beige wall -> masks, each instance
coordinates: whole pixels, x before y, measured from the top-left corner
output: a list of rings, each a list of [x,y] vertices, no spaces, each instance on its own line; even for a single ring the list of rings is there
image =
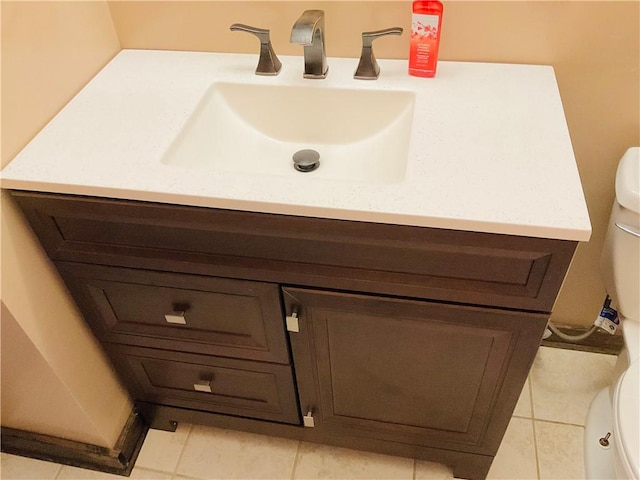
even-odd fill
[[[1,205],[2,297],[2,425],[113,448],[132,408],[129,398],[115,377],[107,360],[87,328],[49,260],[8,194],[2,191]],[[121,49],[105,2],[66,3],[62,2],[1,2],[2,40],[2,165],[6,164],[75,93]]]
[[[598,270],[599,258],[613,195],[613,181],[617,162],[627,147],[640,145],[640,79],[639,70],[640,48],[640,2],[519,1],[515,2],[446,1],[440,59],[452,60],[547,64],[554,65],[593,226],[592,241],[580,246],[555,310],[554,319],[557,323],[590,325],[598,312],[604,293]],[[299,14],[306,8],[320,8],[326,11],[327,52],[329,56],[358,57],[360,50],[360,32],[397,25],[409,29],[411,1],[380,2],[237,2],[109,2],[116,29],[123,48],[256,52],[258,44],[252,36],[227,30],[231,23],[239,22],[271,29],[274,48],[280,54],[301,54],[301,47],[289,44],[290,28]],[[393,37],[378,40],[374,46],[378,58],[407,58],[409,36],[405,33],[401,38]]]
[[[35,345],[2,301],[1,320],[2,335],[1,342],[2,382],[2,415],[1,422],[4,426],[32,432],[44,433],[48,435],[108,447],[113,446],[119,432],[117,422],[112,422],[112,425],[97,425],[93,417],[99,421],[105,418],[104,414],[95,415],[95,408],[92,416],[84,409],[83,404],[71,389],[65,387],[64,380],[59,377],[55,368]],[[107,403],[103,398],[100,404]]]
[[[1,111],[3,120],[1,155],[3,168],[28,142],[120,49],[106,2],[15,2],[2,0],[0,10],[2,17],[2,102]]]

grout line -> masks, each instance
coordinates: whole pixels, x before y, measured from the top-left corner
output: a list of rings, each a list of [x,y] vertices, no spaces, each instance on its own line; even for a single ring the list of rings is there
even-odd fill
[[[534,393],[534,383],[533,378],[530,371],[528,375],[529,387],[529,393],[531,418],[535,420],[536,414],[535,415]]]
[[[513,414],[512,417],[512,418],[527,419],[534,420],[534,418],[532,416],[520,415]]]
[[[171,476],[172,479],[177,479],[175,478],[179,475],[180,479],[191,480],[203,480],[202,478],[194,477],[192,477],[188,475],[179,474],[176,474]],[[165,473],[166,475],[166,472]]]
[[[58,463],[59,467],[56,473],[53,478],[54,478],[54,480],[58,479],[61,473],[64,466],[63,464],[59,464]]]
[[[174,474],[165,470],[161,470],[150,467],[141,467],[135,466],[134,468],[138,471],[144,471],[152,473],[156,473],[160,474],[173,476]]]
[[[174,474],[176,475],[172,475],[171,479],[176,479],[178,475],[181,478],[179,479],[192,480],[203,480],[202,478],[194,477],[192,477],[188,475],[178,474]]]
[[[300,450],[302,441],[298,439],[298,444],[296,450],[293,466],[290,478],[290,480],[294,480],[299,460]]]
[[[416,480],[417,468],[417,460],[415,459],[413,459],[413,467],[412,476],[412,480]]]
[[[539,458],[537,436],[535,424],[536,419],[535,418],[534,395],[533,393],[534,389],[534,384],[533,379],[531,373],[528,374],[529,393],[531,420],[533,436],[534,451],[536,468],[537,479],[539,480],[541,478],[540,467],[540,462]]]
[[[190,437],[193,430],[193,424],[188,424],[190,425],[179,455],[176,463],[172,473],[171,472],[172,477],[178,474],[177,470],[181,462],[185,450]]]
[[[533,440],[535,457],[536,469],[537,476],[538,480],[541,478],[540,463],[539,455],[538,450],[538,445],[536,428],[535,423],[535,419],[531,419],[533,434]]]
[[[585,426],[586,425],[567,422],[553,420],[534,418],[532,419],[535,421],[547,423],[559,425],[577,427],[581,428],[585,428]]]

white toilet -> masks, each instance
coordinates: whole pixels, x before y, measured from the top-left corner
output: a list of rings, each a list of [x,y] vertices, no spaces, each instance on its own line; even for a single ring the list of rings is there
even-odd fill
[[[640,264],[640,147],[635,147],[628,150],[620,161],[617,172],[615,186],[616,197],[611,214],[602,257],[602,273],[606,288],[620,317],[626,347],[618,358],[613,382],[595,397],[590,407],[585,425],[584,452],[587,479],[640,479]]]

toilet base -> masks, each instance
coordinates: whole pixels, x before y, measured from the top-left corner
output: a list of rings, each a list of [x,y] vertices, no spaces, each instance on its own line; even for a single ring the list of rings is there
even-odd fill
[[[592,401],[586,418],[584,434],[584,454],[585,472],[587,480],[616,479],[616,474],[614,464],[613,414],[611,405],[610,388],[606,387],[598,393]],[[600,446],[599,439],[605,436],[609,431],[612,435],[609,439],[609,447]]]

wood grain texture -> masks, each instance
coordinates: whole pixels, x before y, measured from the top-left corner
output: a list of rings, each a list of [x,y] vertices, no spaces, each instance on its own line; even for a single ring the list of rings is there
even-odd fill
[[[316,413],[316,426],[339,435],[347,433],[412,444],[489,455],[495,455],[520,392],[547,321],[546,315],[520,312],[511,312],[403,299],[397,299],[293,288],[284,288],[285,307],[288,312],[297,311],[300,318],[300,333],[290,332],[301,406]]]
[[[107,352],[136,400],[154,402],[159,404],[295,424],[300,424],[292,370],[291,366],[191,354],[182,352],[159,350],[113,344],[104,344]],[[211,392],[195,391],[194,383],[209,382]]]
[[[278,285],[230,279],[62,262],[56,262],[57,267],[97,337],[102,341],[238,358],[290,364],[290,357],[284,334],[284,322]],[[164,316],[175,311],[184,311],[184,325],[167,323]]]
[[[51,258],[58,260],[211,275],[277,283],[376,293],[545,312],[551,311],[576,246],[576,242],[448,230],[191,207],[22,192],[13,192]]]
[[[437,229],[25,192],[12,192],[133,395],[146,420],[155,428],[174,430],[181,420],[446,463],[458,478],[485,479],[519,397],[576,246],[576,242]],[[187,328],[162,323],[164,310],[186,310]],[[299,318],[299,332],[284,332],[284,317],[296,311]],[[211,380],[212,393],[195,392],[192,385],[202,380]],[[316,428],[302,428],[300,416],[312,411]]]

